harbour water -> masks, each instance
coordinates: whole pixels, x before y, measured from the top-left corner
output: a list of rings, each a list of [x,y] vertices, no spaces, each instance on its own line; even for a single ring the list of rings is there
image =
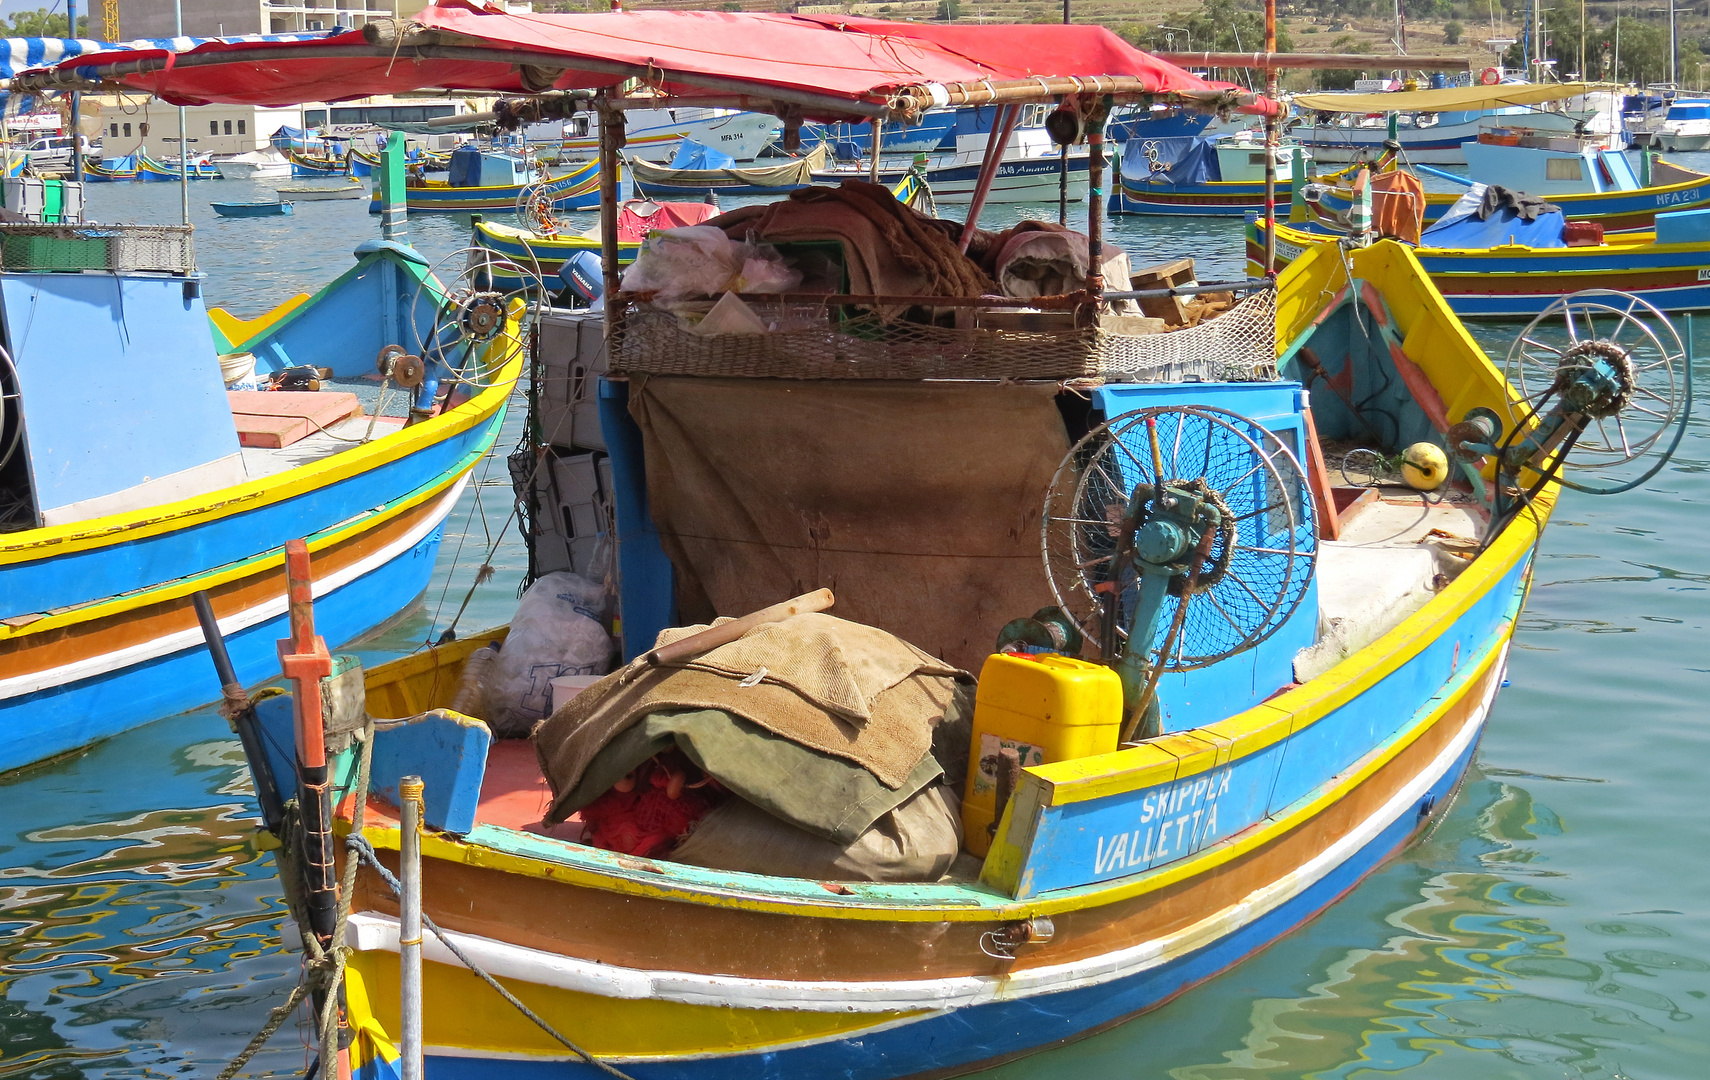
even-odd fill
[[[1319,917],[1269,950],[1148,1015],[1092,1039],[986,1073],[1001,1078],[1236,1080],[1351,1077],[1699,1080],[1710,1059],[1710,825],[1703,798],[1710,746],[1701,704],[1710,694],[1703,633],[1710,620],[1710,548],[1696,531],[1710,512],[1710,426],[1696,417],[1676,461],[1644,490],[1612,499],[1565,493],[1546,536],[1502,691],[1468,780],[1440,825]],[[213,1076],[243,1046],[297,980],[297,961],[278,942],[283,909],[271,861],[251,852],[253,804],[237,741],[212,710],[164,720],[0,782],[0,1078]],[[215,182],[192,185],[191,204],[207,300],[245,317],[331,280],[378,227],[363,201],[302,203],[295,218],[216,220],[207,202],[272,197],[266,184]],[[475,590],[459,626],[468,631],[507,620],[524,566],[503,459],[521,431],[517,413],[448,522],[434,586],[397,624],[354,649],[368,663],[407,653],[444,630],[486,559],[497,573]],[[1243,273],[1238,222],[1125,218],[1109,230],[1138,266],[1192,253],[1204,279]],[[106,221],[177,221],[176,185],[91,185],[91,215]],[[303,1032],[288,1025],[246,1074],[300,1076],[310,1057]],[[436,262],[468,241],[468,218],[412,219],[410,239]],[[1486,326],[1474,331],[1498,362],[1519,327]],[[1699,417],[1710,415],[1710,369],[1699,366]],[[990,222],[1047,209],[994,207]],[[1696,351],[1710,351],[1710,318],[1703,318]]]

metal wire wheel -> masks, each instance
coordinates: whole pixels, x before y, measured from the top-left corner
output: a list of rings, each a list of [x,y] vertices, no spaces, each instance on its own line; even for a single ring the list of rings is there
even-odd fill
[[[488,348],[480,371],[464,371],[466,363],[480,355],[480,348],[498,338],[514,300],[523,300],[522,329],[526,331],[538,318],[544,308],[548,294],[537,259],[530,253],[531,266],[526,266],[479,245],[459,248],[435,263],[418,283],[410,307],[410,326],[416,340],[416,352],[426,360],[438,361],[458,381],[480,388],[486,375],[503,367],[525,346],[526,333],[522,333],[501,356]],[[432,320],[424,328],[424,297],[430,281],[437,285],[442,302],[432,305]],[[519,280],[515,288],[496,287],[496,280]]]
[[[1042,524],[1042,552],[1049,584],[1058,602],[1091,641],[1101,640],[1105,597],[1116,597],[1118,637],[1122,639],[1137,596],[1138,575],[1118,564],[1124,519],[1131,498],[1138,496],[1142,521],[1159,482],[1152,461],[1148,419],[1156,425],[1164,483],[1180,486],[1204,485],[1203,490],[1229,509],[1229,531],[1216,537],[1191,591],[1184,576],[1176,582],[1165,605],[1156,639],[1146,646],[1154,654],[1163,647],[1180,605],[1188,605],[1169,655],[1152,657],[1164,670],[1181,671],[1204,667],[1254,646],[1271,636],[1300,605],[1311,580],[1316,550],[1315,527],[1305,475],[1293,453],[1260,424],[1224,410],[1196,406],[1146,409],[1100,426],[1075,445],[1059,467],[1045,501]]]
[[[1626,384],[1624,398],[1610,416],[1590,421],[1574,445],[1572,460],[1576,468],[1618,467],[1647,453],[1674,423],[1683,408],[1685,349],[1670,320],[1657,308],[1636,296],[1613,290],[1583,290],[1558,299],[1531,321],[1510,347],[1503,373],[1521,397],[1508,403],[1510,430],[1553,404],[1552,394],[1573,375],[1601,358],[1617,368]]]

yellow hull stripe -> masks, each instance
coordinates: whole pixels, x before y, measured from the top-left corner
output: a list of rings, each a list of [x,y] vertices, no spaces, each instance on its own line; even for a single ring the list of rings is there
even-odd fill
[[[497,981],[558,1030],[596,1056],[632,1060],[746,1053],[841,1037],[931,1013],[841,1013],[788,1010],[737,1010],[721,1006],[688,1005],[648,999],[621,999],[501,978]],[[435,1046],[497,1056],[568,1056],[568,1051],[462,967],[423,961],[424,1032]],[[348,965],[360,975],[373,1015],[387,1031],[400,1031],[398,959],[395,953],[363,951],[352,954]]]

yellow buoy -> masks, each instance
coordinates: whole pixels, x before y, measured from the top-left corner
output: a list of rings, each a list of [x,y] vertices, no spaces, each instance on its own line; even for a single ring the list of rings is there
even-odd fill
[[[1448,476],[1448,462],[1442,449],[1431,442],[1419,442],[1407,447],[1402,456],[1402,473],[1404,481],[1412,488],[1423,491],[1432,491],[1441,486]]]

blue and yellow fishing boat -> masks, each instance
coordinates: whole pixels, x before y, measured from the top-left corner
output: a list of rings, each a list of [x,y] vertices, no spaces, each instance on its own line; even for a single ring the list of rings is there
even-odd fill
[[[1654,230],[1657,214],[1710,207],[1710,175],[1659,159],[1650,169],[1651,184],[1634,189],[1550,196],[1550,202],[1560,208],[1567,220],[1598,223],[1606,235],[1648,232]],[[1311,198],[1305,200],[1308,227],[1315,231],[1346,233],[1346,220],[1354,202],[1354,194],[1348,185],[1332,183],[1313,190]],[[1457,193],[1426,192],[1422,221],[1428,225],[1437,222],[1460,197]]]
[[[405,192],[410,213],[514,212],[524,191],[533,188],[550,198],[553,209],[563,211],[591,210],[599,204],[599,172],[596,164],[586,163],[561,176],[540,180],[533,177],[531,168],[512,155],[483,152],[471,147],[453,152],[447,181],[425,179],[412,183]],[[380,213],[381,203],[377,192],[369,207],[372,213]],[[465,171],[459,171],[459,164],[472,156],[478,160]],[[505,182],[488,183],[501,168],[506,177]],[[624,186],[627,198],[627,177]]]
[[[330,569],[320,600],[329,636],[346,641],[380,624],[411,602],[425,587],[445,519],[475,463],[494,441],[522,361],[508,336],[452,371],[430,364],[433,390],[393,388],[388,416],[346,420],[357,404],[329,419],[322,408],[331,394],[252,394],[263,400],[260,438],[241,422],[256,402],[227,397],[221,365],[251,365],[262,376],[294,367],[326,368],[345,391],[362,385],[385,344],[413,353],[441,315],[441,293],[420,256],[398,245],[369,242],[358,249],[356,264],[313,296],[299,295],[252,321],[204,307],[189,258],[189,229],[123,226],[55,227],[57,240],[35,239],[28,226],[7,226],[8,269],[0,278],[0,301],[8,314],[3,366],[8,392],[0,435],[0,498],[5,511],[0,560],[0,771],[21,767],[209,701],[188,594],[206,589],[233,642],[239,675],[247,683],[279,670],[273,647],[286,613],[280,531],[308,535]],[[26,250],[52,268],[32,273],[20,257]],[[289,429],[308,437],[279,446]],[[74,265],[109,273],[65,273]]]
[[[485,634],[374,670],[366,679],[371,716],[416,718],[376,738],[374,786],[396,791],[397,773],[433,771],[422,847],[424,908],[443,933],[425,944],[424,1014],[428,1076],[482,1076],[500,1061],[514,1076],[580,1074],[579,1053],[632,1076],[762,1077],[955,1075],[1087,1035],[1161,1004],[1302,925],[1434,823],[1453,797],[1490,712],[1553,494],[1547,487],[1480,548],[1483,514],[1463,500],[1421,513],[1422,497],[1392,489],[1338,514],[1343,540],[1322,543],[1307,608],[1282,645],[1171,678],[1160,732],[1116,749],[1024,767],[990,840],[965,832],[966,857],[941,881],[897,883],[817,880],[627,856],[558,837],[535,819],[548,798],[530,747],[489,740],[479,722],[447,711],[467,658],[503,635]],[[1387,385],[1402,439],[1430,433],[1443,418],[1506,412],[1510,391],[1401,246],[1387,242],[1349,257],[1321,247],[1284,272],[1276,299],[1282,383],[1128,385],[1095,390],[1093,419],[1162,417],[1165,401],[1257,406],[1274,397],[1268,431],[1312,438],[1284,400],[1311,377],[1306,355],[1348,356],[1338,378],[1363,388]],[[380,876],[363,867],[352,912],[349,1003],[353,1027],[397,1033],[400,1026],[398,906]],[[399,821],[383,800],[370,804],[360,835],[395,866]],[[1026,708],[1023,690],[1006,699],[1001,660],[986,660],[977,709]],[[449,947],[503,983],[574,1051],[483,986]],[[1325,402],[1316,421],[1325,438],[1357,435],[1357,417]],[[629,589],[645,563],[624,562],[625,634],[645,588]],[[638,500],[644,463],[619,452],[613,464]],[[744,453],[768,446],[778,433],[746,421]],[[799,408],[814,384],[785,380],[775,389]],[[623,446],[623,403],[614,400],[607,445]],[[840,407],[859,407],[870,391],[839,386]],[[839,592],[859,606],[861,587],[848,581]],[[620,520],[643,511],[619,501]],[[334,773],[354,776],[353,754]]]
[[[149,156],[145,150],[138,150],[135,161],[136,171],[135,179],[147,182],[178,182],[180,178],[179,166],[175,163],[159,161]],[[185,173],[190,180],[220,179],[217,167],[208,159],[192,159]]]
[[[1658,215],[1660,232],[1622,233],[1602,243],[1580,246],[1529,246],[1525,243],[1500,243],[1485,247],[1434,246],[1428,232],[1414,254],[1452,310],[1463,318],[1531,318],[1566,295],[1589,289],[1613,289],[1634,295],[1665,312],[1689,312],[1710,307],[1710,235],[1703,226],[1710,209]],[[1283,265],[1315,247],[1338,244],[1338,237],[1277,223],[1277,261]],[[1249,270],[1261,264],[1263,257],[1263,221],[1251,216],[1246,226]]]
[[[89,182],[107,182],[134,181],[138,179],[139,163],[139,155],[134,153],[120,157],[95,161],[86,161],[84,165],[85,180]]]
[[[1130,140],[1123,148],[1119,172],[1120,180],[1110,195],[1109,213],[1148,214],[1180,216],[1234,216],[1263,211],[1265,195],[1264,164],[1265,147],[1256,141],[1196,136],[1183,138]],[[1275,149],[1275,197],[1280,205],[1286,205],[1294,191],[1296,149],[1285,146]]]

